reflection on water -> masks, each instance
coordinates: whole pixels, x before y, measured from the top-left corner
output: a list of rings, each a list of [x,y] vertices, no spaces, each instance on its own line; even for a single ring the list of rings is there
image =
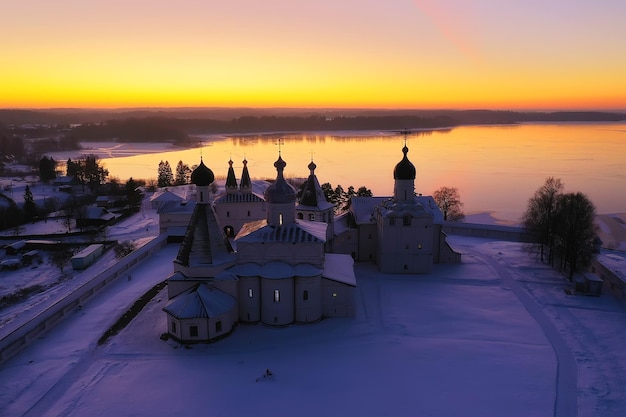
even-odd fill
[[[408,136],[409,158],[417,168],[416,193],[430,194],[440,186],[451,186],[459,188],[466,213],[493,211],[496,217],[517,221],[535,190],[550,176],[562,178],[567,192],[583,192],[591,198],[600,213],[626,212],[626,159],[626,123],[594,123],[590,124],[532,124],[497,126],[464,126],[451,129],[415,132]],[[288,163],[284,173],[291,177],[307,177],[310,158],[315,160],[319,182],[329,182],[334,186],[368,186],[376,196],[391,195],[393,188],[393,168],[402,157],[403,135],[396,132],[280,133],[212,138],[200,148],[151,153],[141,150],[139,155],[124,157],[104,158],[103,162],[112,176],[125,180],[131,177],[156,179],[158,162],[167,160],[173,168],[180,160],[191,166],[198,163],[201,157],[219,178],[225,176],[231,157],[238,177],[241,172],[243,158],[247,159],[251,176],[258,178],[274,178],[276,174],[273,164],[277,157],[279,141],[283,159]]]

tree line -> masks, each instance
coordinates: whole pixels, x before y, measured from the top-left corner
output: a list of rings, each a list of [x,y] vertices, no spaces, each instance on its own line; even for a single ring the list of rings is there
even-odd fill
[[[444,116],[426,117],[410,115],[376,116],[349,116],[328,117],[320,115],[311,116],[245,116],[237,117],[230,120],[204,119],[196,119],[169,117],[157,117],[117,119],[99,123],[86,123],[72,129],[72,135],[86,141],[115,138],[123,142],[172,142],[183,145],[191,142],[188,135],[197,134],[226,133],[248,133],[274,131],[354,130],[392,130],[400,127],[421,128],[438,128],[458,125],[453,119]]]

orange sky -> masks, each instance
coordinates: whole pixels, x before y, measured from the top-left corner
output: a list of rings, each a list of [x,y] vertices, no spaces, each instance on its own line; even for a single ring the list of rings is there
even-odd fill
[[[390,2],[367,0],[320,0],[312,2],[288,0],[177,1],[161,0],[92,0],[84,3],[70,0],[25,0],[4,2],[0,7],[0,39],[4,39],[0,61],[0,108],[37,107],[247,106],[427,108],[581,109],[626,109],[626,24],[626,2],[621,0],[519,0],[397,0]]]

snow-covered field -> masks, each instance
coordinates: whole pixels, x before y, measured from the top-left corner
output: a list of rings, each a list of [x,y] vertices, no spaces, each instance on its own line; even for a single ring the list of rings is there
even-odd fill
[[[119,281],[0,368],[0,414],[4,416],[181,416],[204,415],[229,416],[253,415],[300,416],[594,416],[611,417],[624,416],[626,373],[626,308],[607,293],[598,298],[566,295],[567,280],[527,255],[520,244],[452,236],[451,243],[464,253],[462,265],[436,265],[430,275],[381,275],[371,263],[357,263],[357,310],[354,319],[329,319],[316,324],[275,329],[259,325],[238,327],[231,336],[214,344],[185,347],[158,337],[166,331],[163,308],[167,298],[164,292],[156,296],[128,327],[101,347],[95,343],[140,294],[170,273],[178,245],[169,245],[134,269],[132,281]],[[274,373],[272,378],[261,377],[268,367]]]

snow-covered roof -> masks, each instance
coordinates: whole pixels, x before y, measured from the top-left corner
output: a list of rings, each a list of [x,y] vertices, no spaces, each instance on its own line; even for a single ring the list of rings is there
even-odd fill
[[[354,271],[354,260],[350,255],[344,254],[337,254],[327,253],[325,256],[324,270],[322,274],[323,277],[329,279],[356,287],[356,277]]]
[[[185,202],[184,200],[172,200],[164,202],[157,211],[158,214],[190,214],[193,212],[196,202],[194,201]]]
[[[354,215],[356,224],[373,224],[375,221],[373,214],[376,208],[386,203],[389,210],[389,214],[401,215],[406,214],[416,214],[418,211],[432,215],[435,224],[441,224],[444,222],[442,213],[432,197],[428,196],[416,195],[414,199],[408,202],[395,202],[392,197],[352,197],[350,210]]]
[[[85,214],[84,218],[92,220],[99,219],[105,221],[109,221],[115,218],[117,216],[104,208],[95,206],[91,206],[86,208]]]
[[[207,318],[216,317],[229,311],[235,306],[236,302],[235,298],[205,283],[202,283],[189,290],[171,299],[163,310],[172,316],[179,319]]]
[[[351,197],[351,203],[350,210],[354,215],[356,224],[369,224],[374,223],[373,212],[374,214],[374,209],[385,201],[389,199],[389,197]]]
[[[443,214],[438,206],[432,196],[425,196],[419,195],[415,197],[418,203],[422,205],[427,212],[431,213],[434,217],[434,224],[442,224],[444,221]]]
[[[150,201],[153,202],[160,202],[162,203],[168,201],[180,201],[184,199],[184,198],[166,189],[166,190],[157,191],[150,197]]]
[[[350,212],[345,212],[335,217],[334,224],[334,231],[335,235],[338,235],[348,230],[350,230],[350,224],[349,220],[351,216]]]

